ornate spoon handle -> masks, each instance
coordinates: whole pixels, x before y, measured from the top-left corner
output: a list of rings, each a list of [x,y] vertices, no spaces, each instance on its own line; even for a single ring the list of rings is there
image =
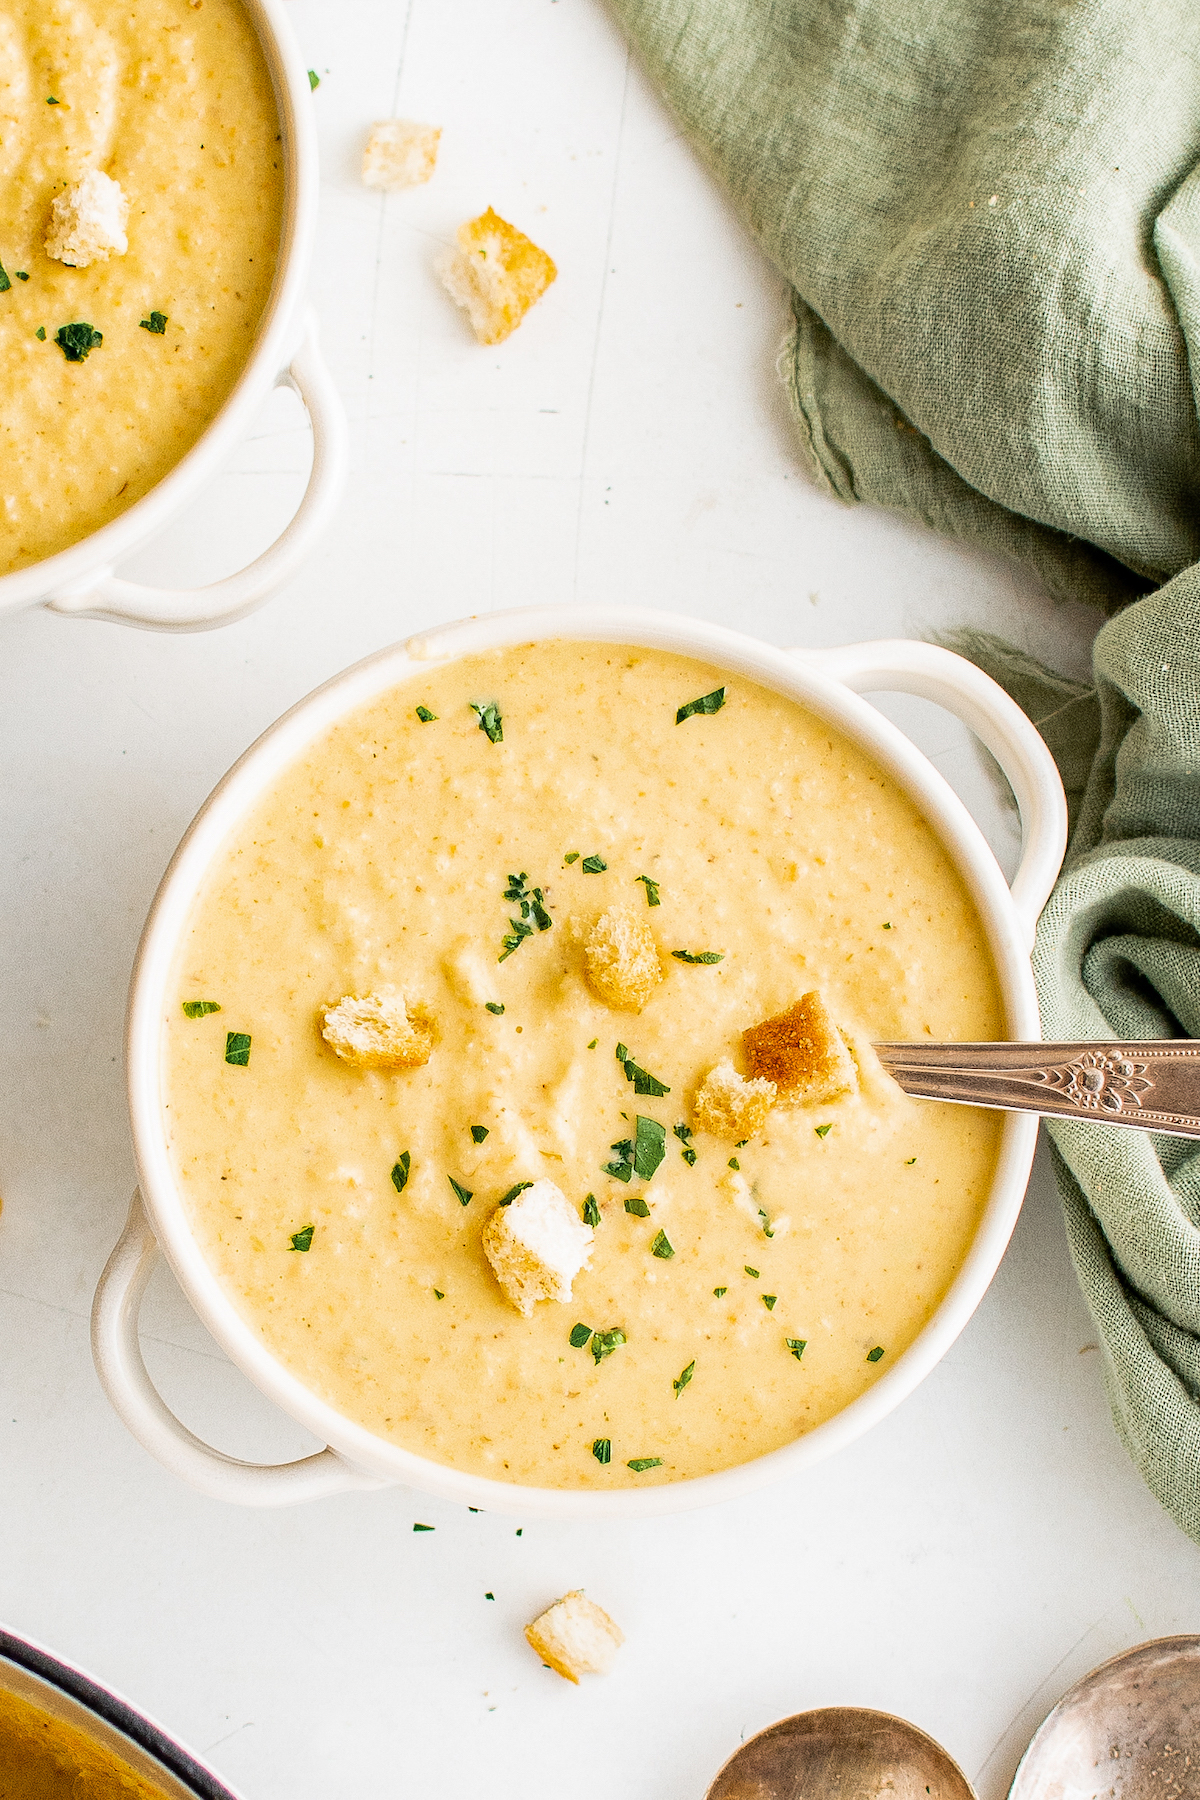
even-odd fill
[[[1200,1039],[1138,1042],[996,1043],[927,1044],[923,1043],[885,1043],[874,1046],[884,1068],[909,1095],[965,1104],[1100,1122],[1200,1139]]]

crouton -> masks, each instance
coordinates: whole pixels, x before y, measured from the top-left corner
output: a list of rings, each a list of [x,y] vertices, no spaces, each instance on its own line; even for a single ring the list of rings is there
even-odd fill
[[[112,254],[124,255],[129,247],[125,227],[128,219],[129,203],[117,182],[97,169],[86,170],[78,182],[54,198],[44,247],[47,255],[69,266],[84,268],[94,263],[107,261]]]
[[[779,1102],[786,1105],[828,1103],[856,1091],[858,1083],[856,1066],[843,1037],[830,1016],[817,990],[803,995],[791,1008],[742,1033],[743,1049],[752,1074],[776,1083]]]
[[[420,1066],[428,1061],[433,1043],[433,1020],[420,1005],[409,1006],[401,995],[346,996],[322,1014],[322,1036],[340,1058],[356,1068],[398,1069]]]
[[[588,982],[596,994],[611,1007],[640,1012],[653,989],[664,979],[655,939],[642,914],[628,906],[612,908],[601,915],[585,939],[584,954]]]
[[[405,119],[390,119],[374,123],[364,151],[362,165],[362,181],[367,187],[394,191],[423,184],[430,180],[436,164],[441,128]]]
[[[761,1129],[776,1097],[776,1085],[768,1079],[746,1080],[737,1073],[730,1062],[724,1061],[709,1071],[693,1100],[693,1117],[697,1129],[738,1142],[756,1135]]]
[[[494,1274],[505,1295],[523,1316],[528,1318],[539,1300],[570,1301],[573,1279],[588,1262],[595,1237],[554,1183],[544,1178],[529,1185],[510,1202],[498,1205],[483,1229],[483,1249]]]
[[[458,228],[456,249],[445,252],[434,267],[455,303],[465,309],[480,344],[499,344],[519,326],[527,312],[556,278],[557,270],[553,260],[528,238],[490,209]]]
[[[556,1602],[526,1627],[525,1635],[532,1648],[550,1668],[578,1686],[581,1673],[607,1673],[625,1636],[612,1619],[580,1590],[573,1590]]]

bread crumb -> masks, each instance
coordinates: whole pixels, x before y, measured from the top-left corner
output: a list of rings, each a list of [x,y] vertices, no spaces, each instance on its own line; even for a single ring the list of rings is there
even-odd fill
[[[129,247],[125,230],[130,205],[117,182],[98,170],[89,168],[78,182],[54,198],[44,247],[47,255],[69,266],[84,268],[94,263],[107,261],[112,254],[124,255]]]
[[[828,1103],[857,1091],[857,1069],[844,1039],[831,1017],[819,992],[814,990],[802,996],[791,1008],[742,1033],[743,1048],[752,1075],[775,1082],[781,1105]]]
[[[553,260],[527,237],[491,209],[458,228],[456,249],[445,252],[435,264],[436,271],[453,299],[465,309],[480,344],[496,344],[507,338],[522,321],[527,312],[556,278],[557,270]]]
[[[607,1674],[623,1641],[624,1635],[612,1619],[580,1590],[573,1590],[557,1601],[526,1627],[525,1635],[532,1648],[554,1671],[577,1685],[582,1673]]]
[[[441,128],[406,119],[391,119],[374,123],[364,151],[362,165],[362,181],[367,187],[395,191],[428,183],[435,169]]]
[[[621,1010],[640,1011],[653,990],[664,978],[655,939],[644,916],[630,906],[613,907],[601,915],[585,939],[584,954],[588,981],[595,993],[610,1006]]]
[[[322,1016],[322,1036],[337,1055],[355,1068],[397,1069],[420,1066],[428,1061],[433,1045],[433,1020],[419,1004],[409,1006],[403,996],[387,993],[379,995],[345,996]]]
[[[530,1317],[538,1300],[570,1301],[573,1280],[589,1259],[595,1236],[553,1181],[544,1178],[531,1184],[510,1202],[496,1207],[483,1230],[484,1253],[504,1294],[524,1317]]]
[[[693,1118],[697,1129],[738,1142],[756,1135],[761,1129],[776,1098],[776,1085],[769,1079],[746,1080],[736,1072],[729,1061],[723,1061],[708,1072],[693,1101]]]

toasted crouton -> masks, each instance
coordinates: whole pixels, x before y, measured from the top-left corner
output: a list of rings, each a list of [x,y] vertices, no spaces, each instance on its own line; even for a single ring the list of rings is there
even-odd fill
[[[787,1105],[827,1103],[856,1091],[858,1083],[856,1066],[843,1037],[830,1016],[817,990],[803,995],[791,1008],[742,1033],[743,1049],[752,1074],[775,1082],[780,1103]]]
[[[455,302],[465,309],[480,344],[499,344],[519,326],[527,312],[556,278],[557,270],[553,260],[528,238],[491,209],[458,228],[456,249],[446,252],[435,265],[437,273]]]
[[[612,1619],[580,1590],[573,1590],[556,1602],[526,1627],[525,1635],[532,1648],[550,1668],[578,1686],[581,1673],[607,1673],[625,1636]]]
[[[340,1058],[357,1068],[399,1069],[420,1066],[428,1061],[433,1043],[433,1020],[420,1005],[409,1006],[401,995],[347,996],[323,1013],[322,1036]]]
[[[99,170],[89,168],[79,181],[54,198],[44,247],[48,256],[70,266],[84,268],[94,263],[107,261],[112,254],[124,255],[129,247],[126,232],[129,204],[119,184]]]
[[[697,1129],[738,1142],[756,1135],[761,1129],[776,1097],[776,1086],[771,1080],[761,1079],[746,1080],[737,1073],[730,1062],[724,1061],[709,1071],[693,1100],[693,1117]]]
[[[510,1202],[498,1205],[483,1229],[483,1248],[496,1279],[510,1301],[524,1317],[530,1316],[538,1300],[570,1301],[573,1279],[589,1261],[594,1235],[554,1183],[545,1179],[533,1183]]]
[[[423,184],[430,180],[436,164],[441,128],[405,119],[388,119],[374,124],[364,150],[362,166],[362,182],[368,187],[394,191]]]
[[[642,915],[629,906],[619,906],[604,912],[592,928],[584,944],[584,955],[588,981],[595,993],[610,1006],[621,1010],[640,1011],[650,994],[664,977],[654,936]]]

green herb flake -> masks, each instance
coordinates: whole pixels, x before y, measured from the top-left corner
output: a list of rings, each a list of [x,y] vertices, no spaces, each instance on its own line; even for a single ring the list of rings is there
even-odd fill
[[[692,1128],[682,1121],[672,1127],[673,1135],[683,1143],[687,1143],[694,1135]]]
[[[409,1151],[405,1151],[399,1157],[391,1171],[391,1180],[397,1192],[402,1192],[408,1183],[411,1164],[411,1155]]]
[[[579,1349],[586,1346],[593,1334],[591,1328],[584,1324],[578,1322],[572,1329],[569,1335],[569,1342],[572,1348]]]
[[[637,1115],[633,1162],[634,1170],[642,1180],[651,1180],[665,1156],[666,1128],[657,1121]]]
[[[673,1381],[673,1387],[677,1398],[692,1380],[695,1367],[694,1358],[681,1372],[680,1376]]]
[[[437,722],[438,716],[423,704],[416,707],[416,715],[421,723]]]
[[[748,1265],[744,1265],[744,1272],[750,1277],[754,1279],[759,1279],[759,1270]]]
[[[495,1596],[493,1592],[487,1591],[484,1596],[486,1600],[494,1602]]]
[[[296,1252],[306,1253],[310,1250],[315,1230],[314,1225],[309,1224],[290,1236],[289,1242],[290,1250]]]
[[[55,97],[52,96],[47,98],[46,104],[56,106],[62,103]]]
[[[419,1532],[431,1532],[435,1530],[434,1526],[422,1523],[414,1523],[413,1528],[414,1533]]]
[[[14,273],[16,279],[24,282],[28,282],[30,277],[27,271],[16,270]]]
[[[502,962],[517,950],[525,940],[533,935],[535,926],[539,932],[552,929],[553,921],[545,905],[543,889],[539,888],[529,889],[527,873],[523,871],[518,874],[508,874],[508,885],[503,894],[503,899],[520,904],[520,918],[510,917],[511,933],[502,939],[502,952],[497,961]],[[534,924],[529,923],[531,916]]]
[[[651,1245],[651,1252],[657,1258],[665,1260],[672,1258],[675,1252],[664,1231],[660,1229]]]
[[[487,1002],[484,1007],[492,1014],[496,1016],[503,1016],[506,1009],[504,1003]]]
[[[448,1175],[447,1178],[454,1193],[462,1206],[468,1205],[473,1197],[473,1191],[465,1188],[452,1176]]]
[[[440,1301],[444,1299],[445,1295],[443,1291],[435,1289],[431,1290],[434,1292],[436,1298]]]
[[[155,335],[165,335],[168,319],[166,315],[158,311],[151,311],[148,318],[139,321],[140,327]]]
[[[564,855],[564,864],[571,865],[580,859],[580,853],[577,851],[573,851]]]
[[[595,1038],[588,1043],[587,1048],[591,1050],[595,1049],[598,1044],[598,1039]]]
[[[884,1356],[884,1350],[882,1346],[876,1346],[868,1352],[866,1359],[868,1363],[876,1363]]]
[[[769,1239],[773,1239],[774,1235],[774,1231],[767,1213],[765,1209],[761,1207],[758,1210],[764,1236]]]
[[[482,1144],[489,1134],[489,1128],[481,1125],[472,1125],[470,1128],[470,1133],[473,1140],[476,1144]]]
[[[505,1194],[498,1203],[501,1206],[509,1206],[520,1193],[533,1186],[532,1180],[523,1180],[514,1184]]]
[[[36,331],[35,335],[39,340],[44,342],[46,339],[46,332],[44,326],[40,326]]]
[[[682,949],[671,951],[672,958],[691,965],[714,965],[723,960],[725,954],[712,951],[705,951],[694,953]]]
[[[659,1457],[648,1457],[629,1460],[626,1466],[631,1470],[638,1473],[644,1472],[652,1468],[662,1466],[663,1459]]]
[[[914,1166],[918,1159],[915,1156],[905,1160],[905,1166]]]
[[[727,1165],[731,1170],[740,1171],[740,1161],[735,1157],[731,1157],[728,1161]]]
[[[604,1332],[597,1332],[593,1334],[590,1347],[594,1360],[597,1365],[617,1348],[627,1342],[626,1334],[618,1327]]]
[[[623,1182],[629,1182],[633,1173],[633,1140],[628,1139],[615,1142],[609,1147],[617,1153],[617,1158],[603,1165],[604,1172]]]
[[[814,1128],[816,1134],[819,1138],[824,1139],[832,1129],[832,1123],[827,1123]]]
[[[0,293],[9,291],[11,288],[11,281],[2,264],[0,264]]]
[[[470,703],[471,709],[478,715],[479,729],[485,733],[492,744],[503,742],[503,733],[502,716],[495,701],[491,701],[483,704]]]
[[[773,1311],[777,1302],[778,1296],[773,1294],[769,1295],[764,1294],[761,1297],[768,1311]]]
[[[726,1286],[720,1286],[713,1289],[713,1295],[717,1298],[722,1298],[726,1294],[728,1290]]]
[[[671,1088],[653,1076],[634,1061],[625,1044],[618,1043],[616,1047],[616,1058],[622,1063],[627,1080],[633,1083],[637,1095],[651,1097],[662,1097],[671,1092]]]
[[[92,350],[101,346],[104,335],[85,322],[74,322],[58,328],[54,341],[62,350],[68,362],[84,362]]]
[[[320,77],[311,67],[307,72],[311,92],[315,90],[320,86]]]
[[[785,1344],[797,1361],[801,1360],[806,1346],[807,1340],[785,1336]]]
[[[883,922],[882,929],[888,930],[892,930],[893,926],[891,922]]]
[[[660,884],[648,876],[640,875],[635,880],[645,885],[647,902],[649,907],[657,907],[661,904],[660,897]]]
[[[592,1448],[592,1453],[596,1460],[603,1465],[611,1463],[611,1440],[607,1438],[598,1438],[593,1441]]]
[[[192,1000],[182,1002],[182,1009],[185,1016],[189,1019],[194,1019],[221,1011],[221,1007],[219,1003],[209,1000]]]
[[[638,1197],[627,1197],[624,1202],[624,1209],[627,1214],[646,1219],[650,1218],[650,1209],[644,1198]]]
[[[722,687],[679,707],[676,714],[676,725],[680,724],[692,716],[715,714],[725,705],[726,689]]]
[[[589,1193],[583,1204],[582,1215],[584,1222],[591,1227],[597,1227],[601,1222],[601,1212],[595,1196]]]
[[[231,1065],[245,1067],[249,1064],[252,1038],[249,1034],[229,1031],[226,1035],[225,1062]]]
[[[597,854],[585,857],[582,861],[581,866],[582,871],[586,873],[598,873],[605,872],[608,866],[602,857]]]

